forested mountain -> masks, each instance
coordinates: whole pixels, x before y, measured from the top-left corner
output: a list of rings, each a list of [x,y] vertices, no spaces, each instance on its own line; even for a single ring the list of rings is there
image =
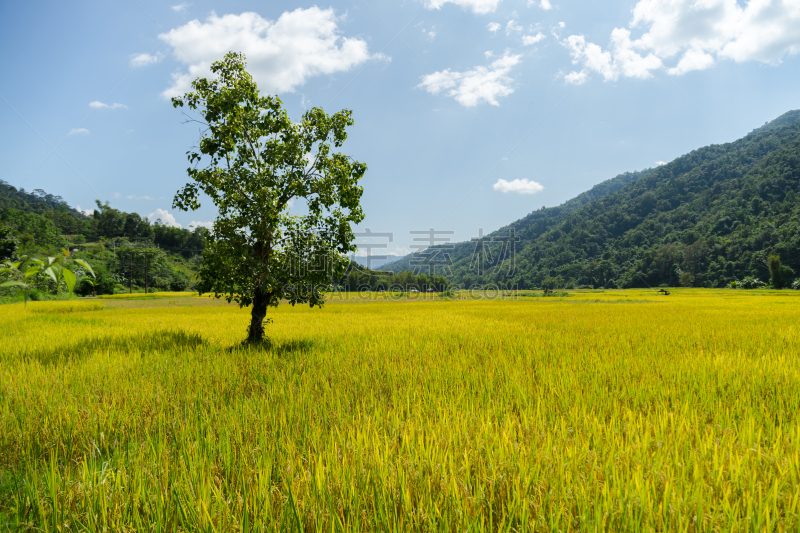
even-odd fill
[[[800,206],[797,201],[800,185],[800,111],[789,112],[735,142],[698,149],[656,169],[618,176],[558,207],[541,209],[477,241],[456,244],[452,249],[431,249],[416,257],[409,256],[381,267],[385,270],[403,270],[430,263],[436,264],[436,274],[444,273],[463,287],[493,285],[527,288],[549,286],[636,287],[665,285],[724,286],[732,280],[750,276],[768,279],[767,258],[769,254],[779,254],[783,264],[800,272]],[[513,230],[517,243],[512,247],[509,240]]]

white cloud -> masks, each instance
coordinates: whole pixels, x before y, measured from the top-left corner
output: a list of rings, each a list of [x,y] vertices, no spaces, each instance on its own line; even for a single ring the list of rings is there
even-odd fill
[[[148,196],[141,196],[129,195],[124,198],[131,200],[152,200],[154,199]]]
[[[213,221],[191,221],[188,226],[190,228],[204,227],[210,230],[214,229],[213,228]]]
[[[88,135],[90,133],[88,129],[84,128],[74,128],[69,131],[68,136],[79,134],[84,134]]]
[[[130,66],[134,67],[138,67],[145,66],[159,62],[161,59],[161,55],[155,54],[142,53],[140,54],[132,54],[130,57]]]
[[[506,34],[509,35],[513,32],[520,32],[524,29],[517,23],[517,21],[512,19],[507,23],[506,28]]]
[[[479,14],[487,14],[496,10],[500,0],[426,0],[425,7],[429,9],[440,9],[445,3],[452,3]]]
[[[631,40],[629,29],[617,28],[612,31],[610,49],[604,53],[597,45],[585,42],[582,36],[572,36],[563,43],[570,49],[575,63],[584,63],[584,73],[598,72],[607,80],[616,80],[619,76],[642,78],[650,76],[650,71],[665,68],[665,62],[674,65],[666,68],[669,75],[682,75],[693,71],[709,69],[721,60],[732,60],[736,62],[757,61],[768,64],[778,64],[786,57],[800,53],[800,2],[784,0],[641,0],[634,7],[630,28],[644,28],[644,33],[637,40]],[[598,69],[592,62],[591,54],[585,53],[591,47],[597,47],[594,56],[609,54],[608,66]]]
[[[87,216],[92,215],[94,211],[91,209],[85,209],[87,210],[81,209],[82,208],[78,205],[76,205],[76,210]]]
[[[510,95],[514,90],[512,86],[513,81],[508,75],[511,69],[521,61],[521,55],[511,55],[507,53],[502,57],[497,59],[488,67],[480,66],[465,72],[453,72],[448,69],[430,74],[422,77],[422,82],[416,87],[423,88],[432,94],[438,94],[443,91],[447,91],[447,95],[454,98],[461,104],[467,107],[472,107],[482,102],[488,103],[492,105],[499,105],[497,98]]]
[[[98,101],[89,102],[89,106],[94,109],[99,109],[103,108],[110,109],[114,109],[123,108],[127,109],[126,105],[120,103],[106,104],[102,102]]]
[[[664,161],[657,161],[654,163],[658,166],[662,166],[668,164]]]
[[[494,22],[490,22],[487,26],[488,30],[493,33],[496,33],[501,27],[500,23]]]
[[[159,208],[152,213],[148,214],[148,218],[151,222],[155,222],[159,219],[163,225],[180,228],[182,227],[180,223],[177,222],[172,214],[165,210]]]
[[[711,55],[699,49],[692,48],[685,53],[679,62],[676,67],[668,69],[667,73],[674,75],[681,75],[694,70],[704,70],[714,65],[716,59]]]
[[[523,44],[527,46],[528,45],[532,45],[537,43],[545,39],[545,35],[541,32],[539,32],[533,36],[529,35],[523,36]]]
[[[181,12],[188,8],[191,5],[187,3],[180,3],[182,4],[171,6],[170,6],[173,11],[176,12]]]
[[[526,179],[526,178],[507,181],[501,178],[493,185],[493,189],[505,193],[530,194],[536,194],[544,189],[543,185],[535,181]]]
[[[384,57],[379,55],[370,56],[366,42],[362,39],[341,37],[337,25],[338,19],[333,10],[313,7],[284,13],[275,21],[270,21],[253,12],[217,16],[213,11],[204,23],[194,20],[172,31],[167,42],[172,45],[174,58],[188,66],[188,70],[172,73],[173,85],[161,94],[166,97],[179,95],[190,90],[190,82],[196,78],[209,75],[208,69],[212,62],[220,60],[229,51],[243,52],[247,56],[248,71],[253,75],[261,90],[268,93],[293,92],[296,87],[304,84],[309,77],[345,71],[370,59]],[[168,34],[161,34],[161,38],[166,39]]]
[[[597,45],[593,43],[587,43],[583,36],[573,35],[567,38],[563,43],[570,51],[574,64],[583,63],[584,69],[579,73],[570,73],[565,79],[580,79],[581,83],[586,80],[587,71],[593,71],[602,75],[606,81],[615,81],[621,76],[645,79],[652,76],[651,71],[662,68],[662,61],[652,53],[643,56],[634,50],[634,44],[630,39],[630,31],[622,28],[617,28],[612,31],[610,51],[604,51]]]
[[[527,5],[529,7],[531,7],[537,5],[542,9],[546,11],[552,9],[552,5],[550,1],[551,0],[541,0],[538,3],[534,0],[528,0]]]
[[[588,73],[584,70],[580,71],[574,71],[564,76],[565,81],[576,85],[580,85],[586,82],[588,78]]]

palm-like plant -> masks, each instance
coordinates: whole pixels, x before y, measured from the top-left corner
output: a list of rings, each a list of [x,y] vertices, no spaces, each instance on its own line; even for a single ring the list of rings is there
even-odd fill
[[[92,277],[96,277],[89,264],[85,260],[74,258],[67,249],[62,249],[63,255],[41,259],[23,256],[20,261],[12,262],[7,260],[0,268],[0,274],[7,273],[13,278],[0,284],[0,287],[19,287],[23,290],[25,306],[27,305],[30,289],[29,279],[40,274],[46,275],[54,281],[57,288],[62,281],[66,284],[68,291],[72,294],[77,278],[76,274],[67,265],[71,262],[85,268]]]

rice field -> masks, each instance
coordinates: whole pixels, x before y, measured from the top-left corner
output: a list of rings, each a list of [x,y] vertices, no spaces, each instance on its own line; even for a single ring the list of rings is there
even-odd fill
[[[668,297],[649,291],[575,291],[557,298],[529,292],[511,300],[464,294],[452,299],[399,297],[391,294],[341,295],[322,310],[283,305],[269,312],[271,349],[241,348],[249,311],[211,299],[165,294],[138,301],[133,296],[85,302],[34,302],[0,307],[0,531],[501,531],[800,531],[800,292],[677,289]]]

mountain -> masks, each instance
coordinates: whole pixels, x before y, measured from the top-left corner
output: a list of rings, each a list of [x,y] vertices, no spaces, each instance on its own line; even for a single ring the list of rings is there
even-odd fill
[[[800,272],[800,204],[797,200],[800,187],[800,111],[791,111],[736,141],[697,149],[658,168],[618,176],[557,207],[541,209],[481,239],[456,244],[449,249],[435,247],[416,257],[408,256],[382,266],[383,270],[419,269],[420,264],[436,264],[436,274],[444,273],[462,287],[494,285],[527,288],[547,286],[638,287],[665,285],[724,286],[730,281],[748,276],[768,278],[767,255],[779,254],[784,265]],[[511,231],[517,241],[511,246]]]
[[[351,255],[350,259],[361,266],[369,268],[373,270],[379,270],[381,266],[387,263],[396,261],[402,258],[400,256],[391,254],[383,255],[376,254],[371,257],[368,265],[367,257],[361,256],[355,256]]]

